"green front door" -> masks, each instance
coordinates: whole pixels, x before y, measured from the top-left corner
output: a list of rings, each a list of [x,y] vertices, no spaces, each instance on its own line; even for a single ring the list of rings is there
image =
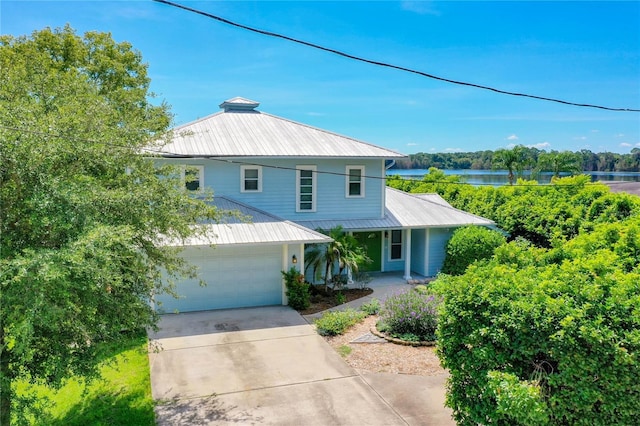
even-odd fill
[[[367,250],[367,254],[372,260],[372,262],[361,267],[361,271],[378,272],[382,270],[382,260],[381,256],[382,248],[382,231],[373,231],[371,232],[354,232],[353,235]]]

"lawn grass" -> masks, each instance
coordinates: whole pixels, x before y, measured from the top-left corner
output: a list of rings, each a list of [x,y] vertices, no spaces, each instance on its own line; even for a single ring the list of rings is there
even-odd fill
[[[40,385],[28,385],[20,382],[15,390],[20,394],[35,393],[40,400],[49,400],[47,413],[29,420],[36,425],[70,426],[101,425],[107,426],[122,425],[154,425],[155,421],[153,400],[151,394],[147,348],[147,338],[145,333],[137,333],[116,344],[104,344],[101,349],[104,353],[100,368],[103,380],[98,379],[86,385],[82,379],[72,378],[61,388],[56,390]]]

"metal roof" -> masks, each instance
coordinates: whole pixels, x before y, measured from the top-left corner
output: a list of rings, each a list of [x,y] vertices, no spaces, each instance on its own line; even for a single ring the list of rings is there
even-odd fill
[[[224,223],[201,224],[197,226],[205,228],[205,235],[200,236],[181,241],[172,241],[165,244],[172,246],[236,245],[247,244],[258,245],[275,244],[312,243],[330,242],[331,238],[325,235],[290,221],[279,218],[265,212],[222,196],[214,198],[213,204],[222,210],[235,211],[240,215],[227,217]]]
[[[428,201],[430,201],[444,206],[451,207],[453,207],[447,201],[438,194],[436,193],[412,193],[412,195]]]
[[[407,156],[400,153],[344,136],[255,110],[259,103],[238,97],[223,102],[220,106],[223,111],[175,128],[172,141],[161,148],[164,156],[225,157],[343,157],[366,158],[398,158]]]
[[[437,228],[456,227],[468,225],[494,225],[493,221],[453,208],[440,197],[433,194],[409,194],[386,186],[386,197],[385,214],[383,218],[371,219],[325,220],[303,221],[296,222],[311,229],[330,229],[340,225],[346,230],[390,229],[395,228]]]

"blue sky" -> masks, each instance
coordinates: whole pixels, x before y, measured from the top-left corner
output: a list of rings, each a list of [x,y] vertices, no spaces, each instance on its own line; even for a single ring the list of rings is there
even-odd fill
[[[506,96],[361,63],[278,39],[259,35],[153,1],[1,1],[0,6],[0,33],[22,36],[45,27],[60,27],[68,23],[80,33],[91,30],[110,32],[116,41],[130,41],[148,63],[153,91],[172,106],[176,126],[218,111],[222,100],[240,96],[261,102],[260,110],[406,153],[491,150],[518,144],[549,150],[589,150],[626,153],[640,145],[640,113],[603,111]],[[574,102],[640,109],[640,1],[591,2],[373,1],[336,2],[320,1],[175,1],[242,24],[282,34],[366,58],[418,70],[451,79]]]

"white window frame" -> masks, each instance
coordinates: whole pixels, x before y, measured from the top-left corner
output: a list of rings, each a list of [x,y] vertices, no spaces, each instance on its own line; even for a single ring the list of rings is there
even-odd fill
[[[345,198],[365,198],[365,166],[359,165],[347,165],[345,173]],[[356,195],[350,195],[350,174],[351,170],[360,170],[360,194]]]
[[[245,193],[257,193],[262,192],[262,166],[246,165],[241,165],[240,182],[240,192]],[[257,189],[246,189],[245,185],[246,181],[246,170],[258,170],[257,183]]]
[[[181,167],[181,179],[184,189],[187,191],[195,193],[202,192],[204,189],[204,165],[198,165],[186,164]],[[186,181],[186,172],[187,168],[197,169],[198,173],[198,178],[199,188],[196,190],[189,190],[186,186],[187,182]]]
[[[398,230],[389,230],[388,253],[388,257],[389,261],[400,261],[404,260],[404,233],[402,229]],[[392,252],[393,254],[392,248],[395,245],[400,245],[400,258],[392,258]],[[393,232],[400,232],[400,243],[393,243]]]
[[[311,165],[297,165],[296,168],[296,212],[305,213],[312,212],[316,212],[317,190],[317,166]],[[312,178],[311,187],[311,209],[301,209],[301,171],[311,171],[311,180]]]

